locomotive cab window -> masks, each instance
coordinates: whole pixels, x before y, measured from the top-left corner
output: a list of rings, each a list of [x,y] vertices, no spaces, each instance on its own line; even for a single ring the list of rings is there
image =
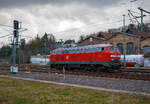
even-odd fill
[[[102,48],[98,48],[97,51],[100,52],[105,52],[106,50],[103,46]]]
[[[110,51],[114,52],[112,51],[114,51],[114,47],[110,47]]]
[[[114,46],[110,47],[110,51],[115,52],[119,52],[119,49],[116,47],[112,47]]]
[[[100,52],[103,50],[100,48],[98,48],[97,51]]]
[[[104,47],[100,48],[103,50],[101,51],[105,51],[105,48]]]
[[[96,52],[96,48],[92,48],[91,47],[90,52]]]

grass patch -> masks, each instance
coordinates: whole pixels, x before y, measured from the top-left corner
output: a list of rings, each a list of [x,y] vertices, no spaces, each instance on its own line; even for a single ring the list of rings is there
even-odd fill
[[[70,87],[57,85],[49,84],[45,84],[36,82],[26,81],[8,78],[0,77],[0,104],[150,104],[150,96],[139,95],[127,94],[114,93],[108,92],[91,90],[80,88]]]

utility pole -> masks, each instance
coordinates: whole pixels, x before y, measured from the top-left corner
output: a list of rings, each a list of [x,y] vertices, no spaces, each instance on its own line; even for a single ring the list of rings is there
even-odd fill
[[[14,34],[13,40],[13,44],[12,42],[13,48],[13,66],[10,67],[10,71],[13,73],[17,73],[18,71],[18,67],[16,65],[16,47],[18,44],[19,28],[19,21],[15,20],[13,22],[13,29],[14,27],[13,36]]]
[[[125,57],[126,53],[126,49],[125,36],[125,15],[123,15],[123,41],[124,45],[122,46],[124,46],[123,51],[124,59],[123,57],[124,67],[126,67],[126,62]]]
[[[140,9],[141,13],[141,22],[140,31],[143,32],[143,11],[141,10]]]
[[[19,64],[18,62],[19,66],[22,62],[21,63],[22,58],[21,57],[22,53],[21,48],[21,42],[19,45]]]
[[[46,37],[45,35],[44,42],[44,48],[45,54],[46,56],[47,47],[46,42],[47,44]]]
[[[140,18],[141,16],[141,22],[140,31],[143,32],[143,23],[144,25],[143,21],[143,17],[146,15],[143,14],[144,12],[150,14],[150,12],[149,12],[145,10],[140,7],[137,8],[140,10],[141,14]]]
[[[134,11],[128,10],[129,14],[133,17],[133,20],[134,18],[139,25],[141,23],[136,19],[141,17],[135,16],[131,13]]]
[[[147,16],[142,14],[144,13],[141,11],[141,16],[135,16],[131,13],[135,11],[128,10],[129,14],[133,17],[133,20],[134,18],[140,27],[140,32],[143,32],[143,17]],[[138,47],[137,50],[137,54],[140,54],[140,48],[141,50],[140,46],[140,42],[141,38],[139,35],[138,40],[139,38],[137,46]],[[141,18],[141,23],[139,22],[137,18]]]

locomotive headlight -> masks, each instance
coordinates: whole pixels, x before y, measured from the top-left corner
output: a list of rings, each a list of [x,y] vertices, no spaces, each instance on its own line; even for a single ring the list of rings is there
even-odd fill
[[[120,55],[111,55],[111,57],[120,57]]]
[[[118,55],[111,55],[111,57],[116,57]]]

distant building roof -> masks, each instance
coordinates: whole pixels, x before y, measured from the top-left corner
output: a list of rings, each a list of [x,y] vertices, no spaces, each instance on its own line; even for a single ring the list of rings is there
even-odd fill
[[[144,39],[150,37],[150,33],[143,32],[139,32],[135,30],[129,30],[129,32],[135,35],[139,36]]]
[[[102,34],[104,38],[107,39],[111,38],[112,36],[112,34],[103,32],[101,32],[101,36]]]
[[[98,44],[102,41],[107,40],[105,38],[101,38],[96,36],[91,35],[89,36],[82,41],[81,41],[77,44],[80,46],[87,45]]]
[[[91,35],[87,37],[82,41],[88,40],[87,39],[91,38],[91,37],[101,41],[105,40],[106,39],[102,38],[92,35]],[[83,41],[79,42],[80,43]]]

